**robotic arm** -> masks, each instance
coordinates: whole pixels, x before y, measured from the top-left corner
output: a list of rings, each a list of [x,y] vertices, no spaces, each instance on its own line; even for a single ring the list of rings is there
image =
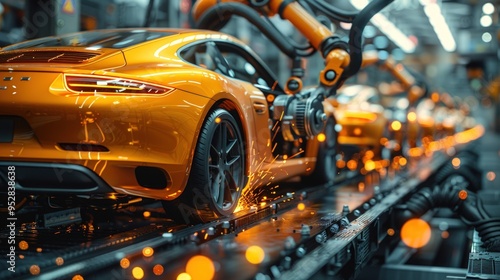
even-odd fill
[[[281,116],[284,127],[283,135],[285,140],[293,141],[302,136],[314,137],[322,131],[327,117],[324,112],[322,103],[325,98],[336,91],[348,77],[352,76],[360,69],[362,62],[362,31],[372,16],[393,1],[391,0],[373,0],[361,11],[355,15],[332,9],[330,5],[322,0],[303,0],[312,7],[324,10],[327,17],[353,22],[349,37],[349,42],[344,42],[297,1],[293,0],[198,0],[193,7],[192,14],[198,28],[217,30],[221,29],[234,14],[245,18],[271,40],[281,51],[294,60],[295,66],[298,57],[304,56],[304,50],[291,43],[284,35],[265,19],[277,15],[289,21],[309,42],[311,48],[320,52],[325,60],[325,67],[319,72],[319,80],[321,84],[314,92],[301,93],[302,83],[299,75],[294,74],[302,71],[292,71],[292,76],[286,83],[285,90],[288,94],[276,98],[274,104],[275,109],[274,116]]]
[[[376,50],[371,52],[363,52],[363,59],[361,67],[362,68],[375,64],[378,64],[386,69],[397,79],[402,86],[404,90],[408,92],[408,99],[412,105],[413,104],[425,95],[427,88],[423,85],[418,83],[416,78],[405,68],[403,64],[397,63],[391,58],[381,61],[378,57]]]
[[[308,40],[314,49],[320,51],[325,60],[325,66],[319,77],[321,84],[325,86],[338,88],[344,80],[353,75],[359,70],[362,62],[362,53],[361,40],[363,29],[373,15],[392,2],[394,0],[374,0],[353,18],[348,43],[342,41],[305,9],[299,2],[291,0],[198,0],[193,7],[193,16],[199,28],[219,29],[228,21],[231,15],[236,14],[246,18],[257,27],[283,51],[292,58],[297,54],[289,44],[284,43],[283,35],[265,24],[259,16],[268,17],[279,15],[293,24]],[[313,1],[313,6],[322,5],[328,5],[322,1]],[[342,18],[349,21],[352,15],[348,15]]]

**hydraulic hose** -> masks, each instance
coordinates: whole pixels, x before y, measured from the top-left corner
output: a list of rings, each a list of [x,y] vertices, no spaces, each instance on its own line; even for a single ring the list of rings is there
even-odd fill
[[[471,150],[465,150],[458,153],[454,158],[458,158],[460,160],[458,166],[456,166],[450,161],[447,162],[440,167],[436,173],[434,181],[438,185],[444,182],[449,176],[454,174],[463,176],[469,183],[469,189],[476,192],[482,188],[482,184],[481,180],[482,176],[481,171],[478,169],[477,164],[479,156],[477,153]]]
[[[199,19],[196,24],[196,27],[202,29],[219,30],[228,22],[232,15],[237,15],[246,19],[255,26],[270,40],[285,54],[291,58],[297,57],[297,52],[295,48],[281,32],[269,25],[266,21],[262,19],[259,13],[247,6],[239,3],[228,2],[226,3],[220,3],[207,10]]]
[[[440,208],[448,208],[460,215],[466,224],[474,226],[482,240],[484,247],[489,251],[500,252],[500,218],[493,218],[484,210],[481,199],[472,192],[465,191],[470,188],[470,182],[459,174],[455,174],[448,177],[441,185],[437,185],[432,188],[427,187],[414,194],[406,203],[403,212],[401,212],[399,217],[404,220],[414,217],[419,217],[431,209]]]
[[[369,3],[365,8],[358,13],[354,19],[349,33],[349,43],[350,64],[343,73],[343,80],[344,80],[352,76],[358,72],[361,66],[362,62],[362,34],[365,27],[369,21],[373,16],[392,2],[394,0],[374,0]]]

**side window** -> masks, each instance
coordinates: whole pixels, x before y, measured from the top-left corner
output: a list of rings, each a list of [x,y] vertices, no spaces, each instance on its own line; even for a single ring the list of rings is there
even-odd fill
[[[226,62],[222,56],[219,53],[214,43],[212,42],[203,43],[188,47],[180,52],[180,57],[188,62],[212,71],[226,75],[228,75],[228,67]]]
[[[217,46],[220,52],[227,62],[230,68],[228,76],[248,82],[264,89],[271,89],[275,86],[276,80],[254,57],[243,49],[239,47],[229,43],[217,42]]]

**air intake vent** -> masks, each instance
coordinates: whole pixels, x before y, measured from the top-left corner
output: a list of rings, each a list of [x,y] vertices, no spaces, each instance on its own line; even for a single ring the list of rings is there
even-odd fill
[[[70,52],[54,51],[31,51],[27,52],[18,52],[0,53],[0,63],[60,63],[73,64],[82,63],[100,54],[97,53],[68,51]]]
[[[62,150],[73,151],[96,152],[107,152],[110,150],[106,147],[101,145],[92,144],[88,143],[58,143],[59,146]]]

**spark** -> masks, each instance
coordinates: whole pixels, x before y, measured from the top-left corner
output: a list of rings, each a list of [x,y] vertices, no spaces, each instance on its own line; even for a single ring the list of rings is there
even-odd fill
[[[305,152],[304,151],[304,150],[301,149],[300,151],[296,153],[289,157],[289,159],[291,159]]]

